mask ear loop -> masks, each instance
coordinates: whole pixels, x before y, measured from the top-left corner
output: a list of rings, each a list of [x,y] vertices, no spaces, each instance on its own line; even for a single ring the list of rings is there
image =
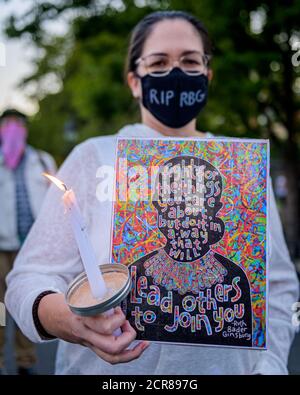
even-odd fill
[[[136,78],[141,79],[142,79],[142,75],[141,77],[135,69],[133,72],[133,73]]]
[[[133,72],[134,76],[140,80],[140,82],[143,77],[139,75],[137,71],[135,69]],[[132,95],[134,96],[134,100],[135,98],[141,106],[142,103],[142,98],[137,96]]]

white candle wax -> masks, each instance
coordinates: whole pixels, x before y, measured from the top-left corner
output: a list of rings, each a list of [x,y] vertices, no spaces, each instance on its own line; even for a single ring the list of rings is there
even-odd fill
[[[113,333],[114,336],[117,337],[121,335],[122,333],[122,332],[121,328],[117,328]],[[114,314],[114,310],[113,308],[104,313],[107,317],[108,317]]]
[[[71,224],[78,247],[87,277],[90,285],[91,291],[93,295],[96,299],[100,299],[106,294],[107,290],[106,285],[101,272],[98,266],[96,257],[88,236],[85,224],[84,222],[77,203],[75,195],[72,189],[69,189],[64,193],[63,198],[64,206],[68,211],[70,218]]]
[[[72,228],[77,244],[91,290],[92,294],[95,299],[101,299],[107,293],[107,288],[101,272],[98,266],[95,254],[87,233],[85,224],[75,197],[73,190],[67,188],[65,184],[57,178],[44,173],[42,174],[49,179],[59,188],[63,191],[65,191],[63,198],[64,205],[69,214]],[[120,336],[122,332],[120,328],[119,328],[114,331],[114,336]],[[114,313],[114,309],[111,309],[106,312],[106,316],[110,316]]]

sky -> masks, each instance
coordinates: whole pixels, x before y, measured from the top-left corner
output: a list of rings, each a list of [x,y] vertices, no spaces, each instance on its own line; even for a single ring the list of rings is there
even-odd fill
[[[6,38],[2,31],[3,27],[3,22],[7,17],[13,13],[17,15],[21,15],[37,0],[11,0],[7,3],[0,1],[0,113],[5,109],[9,107],[15,107],[26,114],[31,115],[38,111],[38,106],[27,97],[25,93],[18,85],[23,78],[32,73],[33,67],[31,61],[35,54],[36,48],[25,39],[10,39]],[[47,25],[49,32],[54,31],[57,33],[64,33],[66,26],[61,20]]]
[[[0,69],[0,113],[7,107],[16,107],[20,110],[26,112],[29,116],[37,111],[37,106],[27,98],[24,92],[18,88],[18,84],[22,78],[29,74],[32,70],[32,66],[30,60],[34,54],[34,50],[33,46],[29,45],[27,41],[18,39],[10,40],[6,38],[2,32],[3,22],[7,16],[13,12],[17,14],[22,13],[30,6],[31,0],[12,0],[7,4],[0,2],[0,43],[2,51],[1,50]]]
[[[31,7],[33,3],[41,0],[11,0],[7,3],[0,0],[0,114],[6,107],[16,107],[21,111],[31,115],[38,111],[38,106],[27,97],[25,92],[18,86],[21,80],[33,71],[31,60],[35,55],[35,50],[34,46],[24,39],[10,39],[6,38],[2,31],[3,26],[3,22],[7,17],[13,13],[17,15],[22,15],[25,11]],[[63,34],[67,28],[67,19],[61,20],[53,22],[47,24],[46,29],[57,34]],[[251,16],[253,30],[262,28],[264,21],[259,19],[259,12],[254,12]],[[118,1],[114,0],[115,4]]]

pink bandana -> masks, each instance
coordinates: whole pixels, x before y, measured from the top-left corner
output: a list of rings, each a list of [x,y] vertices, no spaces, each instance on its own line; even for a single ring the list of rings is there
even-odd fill
[[[4,157],[4,162],[6,166],[10,169],[14,170],[18,165],[21,159],[25,149],[26,145],[27,132],[26,128],[22,122],[16,119],[4,119],[0,127],[0,135],[1,147],[2,153]]]

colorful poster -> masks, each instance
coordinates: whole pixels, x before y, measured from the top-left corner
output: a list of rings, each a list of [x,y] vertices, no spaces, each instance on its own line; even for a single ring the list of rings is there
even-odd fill
[[[137,338],[161,342],[255,348],[266,348],[267,302],[267,271],[268,249],[267,239],[269,152],[269,142],[264,140],[226,139],[177,139],[171,138],[145,139],[129,139],[119,138],[117,144],[116,163],[115,196],[113,212],[111,258],[112,262],[126,264],[129,268],[132,280],[132,290],[123,307],[131,324],[137,330]]]

